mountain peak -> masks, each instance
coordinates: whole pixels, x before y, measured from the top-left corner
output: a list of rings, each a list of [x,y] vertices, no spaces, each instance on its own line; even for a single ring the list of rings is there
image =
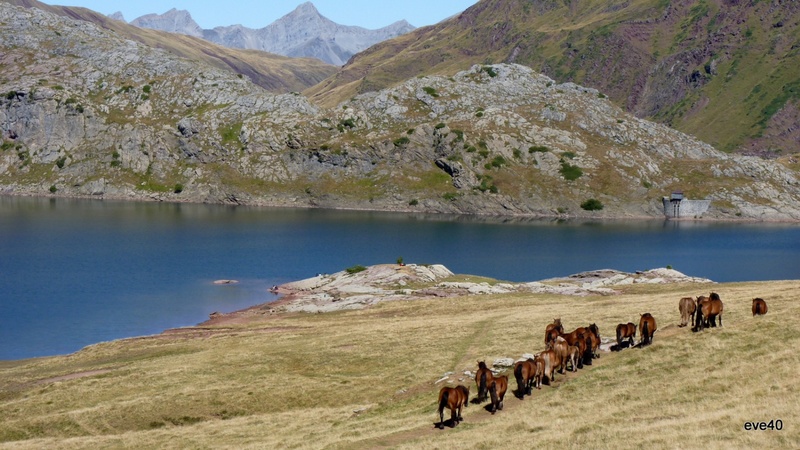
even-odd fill
[[[172,8],[163,14],[148,14],[134,19],[130,24],[143,28],[148,28],[200,37],[203,35],[201,27],[195,22],[188,10],[180,10]]]
[[[296,12],[311,13],[315,13],[319,14],[319,13],[315,6],[312,2],[308,1],[298,5],[298,6],[295,10]]]

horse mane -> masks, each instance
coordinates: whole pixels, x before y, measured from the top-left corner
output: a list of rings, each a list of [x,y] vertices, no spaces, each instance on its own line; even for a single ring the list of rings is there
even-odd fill
[[[713,292],[711,293],[710,294],[710,299],[713,300],[721,300],[718,294],[714,292]]]

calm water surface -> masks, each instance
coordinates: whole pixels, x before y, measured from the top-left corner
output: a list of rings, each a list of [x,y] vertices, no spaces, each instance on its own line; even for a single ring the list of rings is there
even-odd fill
[[[647,221],[575,221],[478,219],[448,216],[170,204],[0,197],[0,359],[14,359],[74,352],[87,345],[119,338],[158,333],[167,328],[194,325],[205,320],[212,311],[227,312],[276,299],[267,291],[271,285],[337,271],[356,264],[393,263],[401,255],[407,263],[442,263],[455,272],[474,274],[512,281],[531,281],[601,268],[635,271],[670,265],[686,274],[721,281],[800,279],[800,226],[789,224],[761,224]],[[212,284],[217,279],[237,279],[240,284],[220,286]]]

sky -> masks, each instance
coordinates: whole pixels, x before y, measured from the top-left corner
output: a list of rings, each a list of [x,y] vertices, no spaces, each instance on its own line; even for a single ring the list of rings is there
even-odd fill
[[[210,29],[219,26],[239,24],[256,29],[263,28],[293,10],[305,0],[247,0],[222,2],[218,0],[49,0],[42,2],[50,5],[77,6],[84,7],[108,15],[121,11],[126,21],[130,21],[143,15],[153,13],[162,14],[173,8],[188,11],[201,28]],[[320,14],[339,24],[363,27],[369,29],[376,29],[404,19],[416,27],[431,25],[463,11],[479,0],[353,0],[349,1],[335,0],[311,0]]]

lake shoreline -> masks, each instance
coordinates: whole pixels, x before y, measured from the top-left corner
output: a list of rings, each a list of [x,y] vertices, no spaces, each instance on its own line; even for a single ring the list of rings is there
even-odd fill
[[[660,220],[671,222],[704,222],[737,223],[777,223],[800,224],[800,219],[782,218],[722,217],[707,216],[703,217],[688,217],[672,218],[665,215],[612,215],[588,212],[584,214],[560,214],[482,213],[447,212],[429,210],[423,210],[412,208],[397,208],[393,207],[375,208],[348,206],[322,206],[289,202],[274,202],[262,201],[242,203],[230,202],[215,202],[175,199],[171,198],[166,199],[149,196],[144,196],[140,198],[122,196],[64,195],[51,195],[32,193],[8,192],[0,192],[0,197],[12,197],[43,199],[84,200],[141,203],[153,203],[226,206],[233,207],[272,208],[288,209],[394,213],[462,217],[532,220],[582,220],[637,221]]]

